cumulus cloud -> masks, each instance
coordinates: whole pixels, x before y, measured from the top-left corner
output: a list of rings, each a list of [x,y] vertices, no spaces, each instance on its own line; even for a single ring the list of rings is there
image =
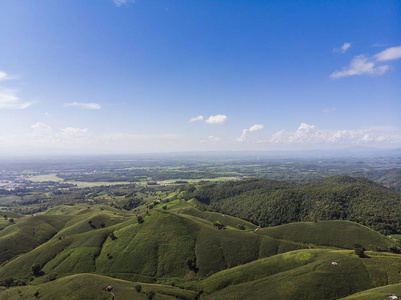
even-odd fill
[[[65,106],[69,106],[81,108],[86,109],[92,109],[96,110],[101,109],[101,105],[97,103],[88,103],[72,102],[73,103],[69,103],[65,104]]]
[[[32,105],[34,103],[32,102],[27,102],[21,101],[21,100],[17,95],[16,91],[13,90],[3,89],[0,88],[0,109],[25,109]]]
[[[345,43],[339,48],[335,48],[334,47],[333,52],[341,53],[345,53],[351,46],[351,44],[349,43]]]
[[[199,116],[192,118],[191,118],[189,122],[203,121],[201,120],[205,119],[203,117],[203,115],[199,115]]]
[[[248,129],[243,129],[241,136],[235,139],[235,141],[243,143],[241,142],[244,142],[246,140],[248,132],[253,132],[261,130],[265,127],[262,125],[255,124]]]
[[[375,57],[377,60],[378,61],[387,61],[391,60],[400,59],[401,57],[401,46],[396,46],[398,47],[394,47],[388,48],[381,52],[375,55]]]
[[[129,3],[135,3],[135,0],[113,0],[114,4],[118,7],[119,7],[123,5],[125,5]]]
[[[363,75],[367,74],[372,75],[382,75],[390,68],[386,65],[378,66],[377,67],[375,62],[369,61],[365,55],[361,55],[354,57],[350,64],[350,66],[342,69],[341,71],[335,71],[329,76],[334,79],[351,76],[358,75]]]
[[[265,127],[262,125],[258,125],[256,124],[251,127],[249,129],[250,132],[258,131],[263,129]]]
[[[236,141],[239,142],[244,142],[246,138],[246,135],[248,131],[248,129],[243,129],[242,134],[239,138],[236,138]]]
[[[367,145],[369,146],[377,144],[396,144],[401,143],[401,134],[400,130],[389,128],[374,128],[358,129],[336,130],[323,130],[319,129],[314,125],[310,125],[303,122],[295,132],[285,131],[284,129],[279,131],[272,135],[270,142],[277,144],[291,144],[298,145],[321,146],[327,145],[336,146],[344,146]]]
[[[211,115],[205,122],[209,124],[222,124],[228,121],[228,117],[226,115],[222,115],[220,114],[218,115],[214,115],[216,116]]]
[[[89,129],[85,128],[84,129],[72,127],[63,128],[57,131],[53,130],[51,127],[44,123],[39,122],[31,126],[33,132],[25,137],[26,140],[23,142],[29,142],[33,144],[40,144],[49,146],[74,144],[79,145],[80,143],[87,144],[89,143],[92,136],[92,134]]]

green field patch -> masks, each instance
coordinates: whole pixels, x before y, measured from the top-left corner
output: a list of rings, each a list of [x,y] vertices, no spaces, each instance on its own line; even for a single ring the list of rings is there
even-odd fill
[[[35,175],[28,178],[28,180],[32,181],[33,182],[59,182],[64,181],[63,179],[59,177],[55,174],[47,174],[45,175]]]

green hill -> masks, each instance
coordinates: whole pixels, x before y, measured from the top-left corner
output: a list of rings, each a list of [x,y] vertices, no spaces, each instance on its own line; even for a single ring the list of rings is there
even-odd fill
[[[25,253],[35,248],[49,240],[65,225],[69,218],[65,216],[48,216],[39,215],[35,216],[28,216],[20,218],[11,226],[9,226],[0,231],[0,264],[22,253]]]
[[[401,278],[399,271],[401,267],[401,257],[397,255],[385,254],[377,256],[373,253],[368,253],[370,258],[358,258],[352,251],[340,250],[319,250],[300,250],[278,255],[252,262],[248,264],[220,272],[211,276],[198,284],[198,288],[208,295],[205,299],[328,299],[336,299],[382,285],[398,283]],[[337,261],[338,265],[333,267],[332,263]]]
[[[391,246],[397,246],[398,244],[393,240],[373,230],[362,225],[346,221],[320,221],[318,222],[301,222],[293,223],[272,227],[263,228],[258,232],[261,234],[280,239],[284,239],[302,243],[341,248],[348,249],[354,249],[354,244],[361,244],[364,248],[374,250],[386,250]]]
[[[207,184],[186,190],[185,199],[193,198],[209,206],[210,209],[241,218],[263,226],[270,225],[280,225],[295,222],[321,220],[348,220],[362,224],[386,234],[401,232],[401,195],[365,178],[356,178],[345,176],[336,176],[305,183],[288,183],[265,179],[252,179],[241,181],[234,181],[216,184]]]
[[[363,175],[368,178],[388,187],[389,188],[400,193],[401,191],[401,169],[399,168],[392,168],[394,169],[382,170],[376,170],[367,172]]]
[[[397,283],[399,284],[392,284],[387,286],[375,288],[371,289],[351,295],[341,299],[345,300],[369,300],[386,299],[390,299],[387,297],[392,296],[396,296],[401,297],[401,284]]]
[[[42,299],[46,300],[63,299],[67,300],[78,299],[102,299],[106,300],[115,299],[150,299],[149,295],[154,294],[153,299],[185,299],[190,300],[196,298],[197,293],[193,291],[184,290],[176,287],[152,284],[130,282],[103,276],[92,274],[80,274],[66,277],[53,281],[39,285],[14,287],[0,292],[0,299],[8,300],[17,299]],[[110,293],[105,288],[110,285],[114,286]],[[141,291],[137,292],[135,288],[137,285],[141,285]]]
[[[0,269],[0,279],[11,277],[16,279],[29,277],[32,264],[39,264],[46,275],[57,273],[61,276],[85,272],[94,272],[119,278],[152,282],[157,278],[166,277],[185,277],[203,276],[252,261],[261,258],[308,247],[304,244],[287,241],[282,241],[250,232],[233,229],[221,230],[216,229],[211,222],[189,215],[172,213],[160,210],[152,212],[149,216],[145,217],[142,224],[136,223],[136,218],[128,219],[122,223],[99,229],[63,236],[62,231],[52,239],[26,254],[20,256],[9,262]],[[193,260],[192,266],[188,265],[188,260]],[[109,237],[112,232],[114,238]]]

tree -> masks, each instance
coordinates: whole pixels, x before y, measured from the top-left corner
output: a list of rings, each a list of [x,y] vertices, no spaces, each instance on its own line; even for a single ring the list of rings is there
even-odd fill
[[[241,230],[245,230],[245,228],[242,224],[238,224],[237,227],[237,229]]]
[[[4,281],[4,285],[8,288],[13,285],[14,281],[14,279],[10,277],[8,279],[7,277]]]
[[[367,249],[363,248],[363,246],[359,244],[355,244],[354,246],[355,248],[355,253],[358,257],[362,258],[365,257],[365,250]]]
[[[37,277],[38,276],[41,274],[41,266],[37,263],[31,266],[31,268],[32,274]]]
[[[137,216],[137,222],[139,223],[143,223],[144,221],[142,217],[143,216]]]
[[[140,293],[142,289],[142,286],[138,284],[138,285],[135,286],[135,288],[138,294],[139,293]]]

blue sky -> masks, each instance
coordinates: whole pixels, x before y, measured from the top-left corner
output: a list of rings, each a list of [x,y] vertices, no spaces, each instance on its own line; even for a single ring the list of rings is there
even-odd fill
[[[68,0],[12,1],[0,0],[0,154],[70,154],[234,150],[287,150],[332,149],[360,146],[390,148],[401,147],[401,1],[222,1],[92,0],[88,1]]]

